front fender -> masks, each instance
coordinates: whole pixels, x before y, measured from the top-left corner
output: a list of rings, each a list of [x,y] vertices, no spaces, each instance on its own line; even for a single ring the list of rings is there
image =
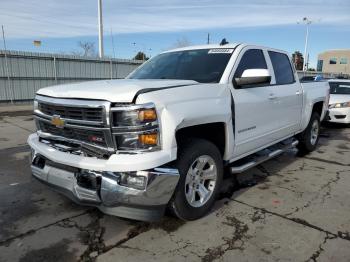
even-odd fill
[[[202,124],[222,122],[227,124],[226,141],[231,140],[233,135],[232,128],[231,99],[229,90],[225,84],[204,84],[202,85],[196,85],[164,90],[160,90],[153,92],[144,94],[138,98],[137,102],[140,103],[152,102],[156,104],[157,113],[160,120],[161,140],[162,148],[167,149],[172,149],[177,148],[176,136],[175,135],[177,131],[183,128]],[[173,156],[174,161],[177,156]],[[224,148],[230,148],[229,146]],[[227,155],[229,152],[225,152]]]

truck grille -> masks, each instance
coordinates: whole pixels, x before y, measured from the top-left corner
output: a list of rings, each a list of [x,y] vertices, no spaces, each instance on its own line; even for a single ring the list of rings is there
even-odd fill
[[[78,141],[80,141],[99,146],[106,147],[107,147],[106,139],[104,135],[103,131],[99,131],[93,130],[83,129],[68,127],[58,128],[55,126],[47,122],[40,120],[38,121],[39,129],[44,132],[51,134],[51,135],[63,137],[67,139],[72,139]]]
[[[98,122],[102,122],[103,120],[103,111],[102,107],[96,108],[78,107],[74,107],[64,106],[39,102],[38,105],[38,109],[43,113],[50,116],[57,115],[58,115],[63,118],[67,119],[78,120],[89,121]]]
[[[36,118],[36,122],[39,138],[50,146],[60,150],[66,150],[74,154],[83,154],[86,156],[93,156],[99,158],[105,158],[115,152],[116,146],[112,136],[109,120],[110,102],[106,101],[96,100],[70,99],[48,97],[37,95],[34,104],[34,114]]]

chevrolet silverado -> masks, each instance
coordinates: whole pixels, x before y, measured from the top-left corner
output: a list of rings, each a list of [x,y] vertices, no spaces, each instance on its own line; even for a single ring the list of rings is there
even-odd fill
[[[125,79],[117,80],[106,80],[60,85],[39,89],[34,100],[34,110],[37,132],[29,136],[28,142],[32,150],[31,168],[34,177],[80,204],[97,207],[104,213],[140,220],[158,220],[168,208],[175,216],[185,220],[195,220],[207,214],[213,205],[222,183],[224,170],[232,174],[240,173],[297,145],[300,153],[305,154],[315,149],[319,138],[320,124],[328,107],[329,91],[329,82],[300,83],[295,69],[287,53],[277,49],[245,44],[229,44],[224,46],[218,45],[193,46],[163,52],[140,66]]]

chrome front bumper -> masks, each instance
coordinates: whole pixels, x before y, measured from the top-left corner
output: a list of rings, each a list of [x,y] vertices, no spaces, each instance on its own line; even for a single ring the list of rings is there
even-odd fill
[[[59,164],[33,151],[33,155],[32,160],[40,157],[40,161],[32,161],[31,168],[33,176],[55,190],[65,195],[78,204],[98,207],[103,212],[109,214],[127,218],[146,221],[158,220],[163,216],[165,208],[171,197],[175,189],[179,179],[179,174],[177,169],[163,168],[156,168],[142,172],[147,175],[146,189],[142,190],[132,188],[120,185],[118,179],[118,172],[114,173],[108,172],[99,172],[91,170],[84,170],[74,167]]]

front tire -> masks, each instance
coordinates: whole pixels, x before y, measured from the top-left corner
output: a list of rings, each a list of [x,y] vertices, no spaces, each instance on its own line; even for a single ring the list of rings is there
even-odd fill
[[[223,172],[223,163],[220,151],[218,149],[213,143],[203,139],[198,139],[194,138],[187,145],[180,149],[177,165],[180,175],[180,179],[174,194],[169,204],[170,209],[174,215],[183,220],[193,220],[201,218],[208,213],[214,204],[222,182]]]
[[[299,151],[299,155],[305,155],[315,150],[317,146],[319,138],[320,130],[320,116],[317,112],[313,112],[310,119],[309,123],[307,127],[302,133],[297,136],[297,138],[299,141],[298,147]]]

